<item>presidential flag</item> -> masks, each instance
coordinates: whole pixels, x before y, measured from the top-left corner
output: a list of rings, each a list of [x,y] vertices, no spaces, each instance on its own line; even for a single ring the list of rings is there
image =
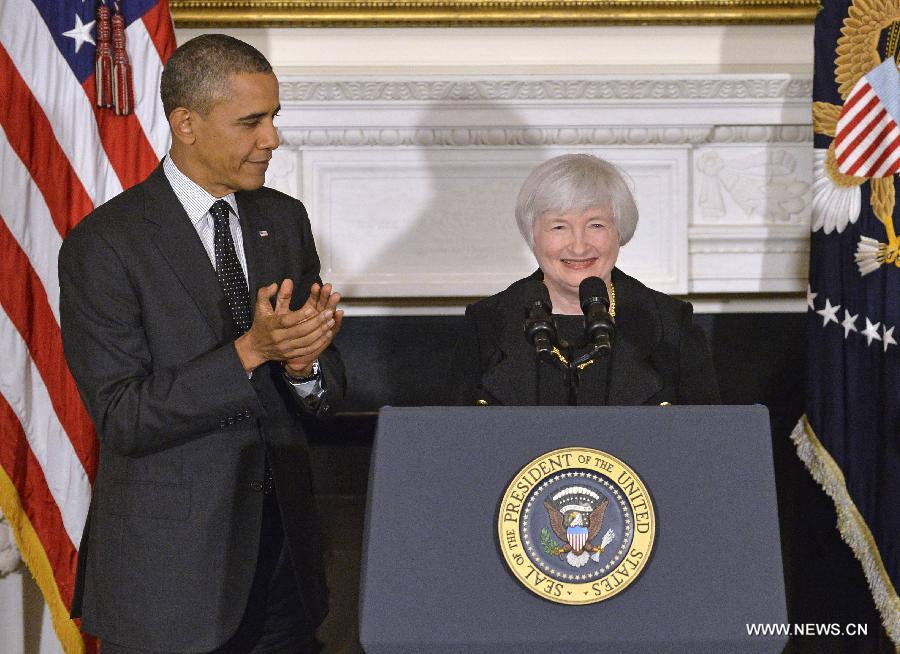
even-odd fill
[[[900,323],[900,244],[895,227],[897,219],[896,175],[900,161],[900,77],[896,57],[900,42],[900,2],[873,0],[824,0],[816,21],[813,119],[815,156],[813,210],[808,293],[808,345],[805,414],[791,436],[801,458],[835,504],[839,532],[859,559],[889,638],[900,647],[900,601],[896,590],[900,581]]]
[[[168,149],[168,130],[158,93],[162,66],[176,45],[167,0],[1,0],[0,9],[0,329],[0,509],[11,524],[22,555],[42,591],[64,650],[72,653],[95,648],[68,617],[74,586],[77,552],[85,524],[97,462],[97,439],[63,357],[59,325],[58,250],[67,233],[91,210],[147,176]]]

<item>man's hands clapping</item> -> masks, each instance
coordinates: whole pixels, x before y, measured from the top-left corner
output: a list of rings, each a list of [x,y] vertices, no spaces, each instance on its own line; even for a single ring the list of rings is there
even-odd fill
[[[308,299],[302,307],[295,311],[290,311],[290,302],[293,292],[293,282],[286,278],[280,286],[274,283],[267,287],[260,288],[257,294],[255,315],[250,330],[236,340],[235,345],[244,368],[248,373],[269,360],[282,361],[288,374],[298,377],[308,376],[312,371],[312,364],[328,346],[340,329],[343,318],[343,311],[337,308],[340,297],[329,284],[313,284]],[[277,292],[274,310],[270,300]]]

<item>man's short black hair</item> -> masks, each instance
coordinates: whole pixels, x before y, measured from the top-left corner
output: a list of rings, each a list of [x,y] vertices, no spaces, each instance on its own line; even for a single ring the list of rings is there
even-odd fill
[[[189,40],[177,48],[166,63],[161,80],[161,98],[167,118],[176,107],[184,107],[206,115],[217,101],[225,97],[229,89],[229,80],[232,75],[254,73],[272,73],[272,68],[265,56],[252,46],[240,40],[224,34],[204,34]]]

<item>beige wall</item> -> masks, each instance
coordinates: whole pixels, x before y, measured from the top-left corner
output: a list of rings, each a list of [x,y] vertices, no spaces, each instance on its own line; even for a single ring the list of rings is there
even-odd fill
[[[403,72],[426,71],[458,72],[500,70],[507,72],[584,72],[597,70],[664,72],[812,72],[813,26],[805,25],[669,26],[634,26],[567,28],[480,28],[248,29],[177,30],[178,43],[204,31],[225,31],[253,44],[266,54],[280,72],[308,73],[329,71],[355,73],[396,69]]]

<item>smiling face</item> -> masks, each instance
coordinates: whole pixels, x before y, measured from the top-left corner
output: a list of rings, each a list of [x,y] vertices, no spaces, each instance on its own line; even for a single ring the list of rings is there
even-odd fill
[[[594,207],[582,212],[559,213],[547,210],[536,218],[533,230],[534,254],[544,275],[544,283],[548,289],[555,313],[581,314],[579,303],[579,285],[585,277],[598,276],[608,284],[619,253],[619,234],[610,209],[603,207]]]
[[[170,118],[178,147],[173,147],[173,160],[184,173],[215,197],[222,197],[232,192],[253,190],[263,186],[268,163],[280,141],[273,121],[280,109],[277,78],[272,73],[247,73],[230,75],[229,87],[223,98],[214,103],[206,115],[194,110],[176,109]]]

